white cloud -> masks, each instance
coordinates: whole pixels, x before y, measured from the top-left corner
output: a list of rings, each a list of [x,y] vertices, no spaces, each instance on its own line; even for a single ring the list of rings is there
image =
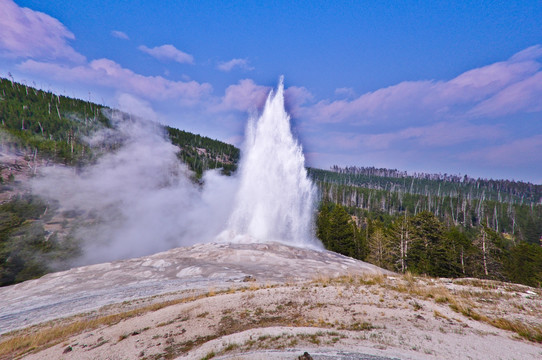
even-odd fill
[[[475,106],[469,113],[477,116],[501,116],[521,112],[531,112],[542,111],[542,72],[538,72],[532,76],[517,82],[503,89],[493,96]]]
[[[254,69],[255,68],[249,66],[249,64],[248,59],[246,59],[236,58],[226,62],[222,62],[218,64],[217,68],[222,71],[227,72],[231,71],[235,68],[238,68],[249,71]]]
[[[284,92],[285,99],[285,103],[289,112],[296,118],[301,112],[302,105],[314,99],[313,95],[308,89],[304,87],[291,86],[286,88]]]
[[[111,35],[114,37],[124,40],[129,40],[129,36],[125,33],[121,31],[116,30],[112,30],[114,31],[111,31]]]
[[[219,105],[214,108],[215,111],[229,111],[233,110],[242,111],[248,111],[257,109],[262,107],[271,88],[265,86],[257,85],[252,79],[244,79],[237,82],[239,84],[231,85],[225,90],[225,94]]]
[[[438,81],[428,80],[404,82],[364,94],[352,100],[321,101],[314,106],[304,109],[304,116],[322,122],[335,123],[340,122],[363,123],[404,119],[425,121],[429,119],[466,118],[485,116],[499,117],[512,113],[540,111],[542,106],[539,100],[542,96],[542,61],[542,47],[536,46],[525,50],[515,55],[506,61],[496,63],[468,71],[448,81]]]
[[[212,86],[207,83],[199,83],[195,81],[186,82],[169,80],[159,76],[145,76],[134,72],[121,66],[110,59],[98,59],[86,64],[72,67],[51,63],[28,60],[19,65],[18,69],[27,72],[42,75],[63,81],[80,82],[108,87],[117,91],[133,93],[145,99],[160,100],[177,99],[185,105],[195,104],[203,97],[209,95],[212,91]]]
[[[83,62],[86,58],[74,50],[68,43],[69,40],[74,40],[75,36],[61,23],[56,19],[46,14],[26,8],[20,7],[11,0],[1,0],[0,5],[0,55],[6,57],[17,58],[19,57],[52,60],[60,59],[78,62]]]
[[[502,138],[505,134],[498,126],[486,125],[474,125],[463,121],[457,122],[441,122],[427,126],[417,127],[410,127],[394,132],[364,135],[359,138],[360,142],[368,148],[375,149],[384,149],[392,147],[396,147],[399,142],[407,140],[413,142],[415,145],[424,147],[446,147],[455,145],[474,140],[478,141],[485,140],[492,140]]]
[[[158,46],[153,48],[149,48],[143,45],[139,46],[138,49],[148,54],[157,59],[162,60],[168,60],[177,62],[182,63],[193,64],[194,60],[193,56],[184,52],[179,50],[172,45],[166,44],[167,45]]]

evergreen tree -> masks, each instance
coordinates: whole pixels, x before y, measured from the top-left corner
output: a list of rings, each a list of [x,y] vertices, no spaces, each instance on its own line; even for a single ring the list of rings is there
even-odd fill
[[[322,242],[327,249],[330,249],[329,235],[330,231],[330,212],[329,207],[330,209],[331,204],[326,202],[322,202],[320,206],[320,210],[316,221],[317,229],[317,236]]]
[[[364,229],[354,225],[355,237],[356,248],[356,252],[354,256],[353,257],[357,259],[364,260],[367,258],[369,250],[368,249],[368,244]]]
[[[528,242],[520,242],[519,244],[512,248],[509,256],[506,262],[506,266],[507,276],[510,281],[536,287],[542,287],[542,247],[537,245],[526,243]]]
[[[341,205],[336,205],[332,210],[330,214],[328,241],[328,249],[348,256],[355,256],[356,250],[354,225],[351,217]]]
[[[445,235],[447,241],[453,248],[456,257],[455,261],[459,267],[459,273],[456,275],[463,276],[473,276],[474,270],[474,263],[477,257],[478,251],[473,245],[471,240],[468,235],[457,226],[448,229]]]
[[[451,277],[457,276],[460,272],[453,244],[448,241],[444,235],[444,226],[435,215],[427,211],[424,211],[413,217],[410,222],[410,233],[412,241],[410,249],[408,254],[410,270],[416,273],[424,273],[432,276]]]
[[[368,240],[369,253],[367,258],[369,262],[383,268],[392,269],[393,260],[391,242],[388,236],[386,235],[381,227],[377,227],[371,234]]]

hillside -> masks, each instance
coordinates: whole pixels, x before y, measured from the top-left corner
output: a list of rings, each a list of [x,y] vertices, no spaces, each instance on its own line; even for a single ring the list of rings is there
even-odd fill
[[[318,235],[328,249],[376,264],[389,270],[447,277],[474,277],[503,280],[538,286],[542,285],[542,249],[540,241],[542,233],[542,205],[539,198],[540,186],[526,183],[452,177],[441,175],[417,174],[413,177],[394,170],[367,168],[354,168],[342,169],[335,167],[332,172],[310,168],[310,173],[321,193],[322,201],[317,226]]]
[[[0,77],[0,286],[19,282],[40,276],[54,270],[64,269],[70,260],[80,254],[79,244],[73,230],[90,220],[81,218],[77,212],[63,212],[56,203],[48,203],[34,195],[30,195],[29,180],[35,176],[38,168],[51,163],[55,163],[80,169],[94,162],[103,154],[115,150],[123,141],[122,137],[113,137],[105,142],[98,142],[90,145],[89,139],[94,134],[105,129],[114,129],[112,118],[120,118],[124,121],[131,121],[131,116],[92,102],[57,95]],[[193,134],[167,126],[163,132],[179,150],[178,156],[200,177],[205,169],[223,168],[223,173],[229,174],[236,169],[239,150],[231,145],[199,135]]]
[[[0,77],[0,115],[1,129],[12,136],[8,138],[2,135],[1,147],[14,151],[26,152],[32,156],[39,156],[67,164],[74,165],[89,160],[92,150],[85,140],[90,135],[97,130],[105,127],[112,128],[110,113],[116,110],[88,101],[66,97],[41,90]],[[179,155],[189,167],[199,175],[206,169],[223,168],[228,173],[235,170],[240,151],[231,145],[199,135],[190,133],[167,126],[166,132],[172,142],[180,148]],[[126,119],[130,119],[132,115],[122,114]]]
[[[538,185],[521,181],[474,178],[464,175],[416,173],[409,174],[405,171],[399,171],[395,169],[386,169],[370,167],[344,167],[332,166],[329,171],[314,169],[314,176],[321,180],[332,183],[365,187],[374,189],[422,195],[445,196],[453,197],[462,194],[469,199],[488,200],[517,204],[542,204],[542,184]]]

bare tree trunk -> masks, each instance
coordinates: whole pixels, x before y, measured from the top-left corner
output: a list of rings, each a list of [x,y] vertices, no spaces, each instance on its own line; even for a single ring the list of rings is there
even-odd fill
[[[487,252],[486,245],[486,232],[484,231],[482,231],[482,244],[483,262],[484,272],[487,277],[488,275],[487,261],[487,257],[486,250]]]
[[[462,246],[461,251],[461,261],[462,273],[465,274],[464,256],[464,250]]]

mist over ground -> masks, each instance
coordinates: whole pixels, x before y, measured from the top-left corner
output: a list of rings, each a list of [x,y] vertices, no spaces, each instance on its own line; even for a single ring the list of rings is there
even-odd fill
[[[218,171],[206,171],[200,185],[190,179],[193,174],[177,157],[179,149],[167,140],[164,129],[157,124],[137,118],[129,121],[114,113],[110,116],[115,129],[102,129],[87,141],[92,145],[99,144],[118,148],[100,156],[96,163],[77,170],[73,168],[58,165],[41,168],[38,176],[32,182],[32,192],[58,203],[61,211],[74,211],[91,219],[75,229],[74,237],[82,242],[83,256],[73,265],[81,265],[146,255],[180,246],[185,246],[212,241],[220,231],[224,229],[231,210],[237,179],[220,175]]]

